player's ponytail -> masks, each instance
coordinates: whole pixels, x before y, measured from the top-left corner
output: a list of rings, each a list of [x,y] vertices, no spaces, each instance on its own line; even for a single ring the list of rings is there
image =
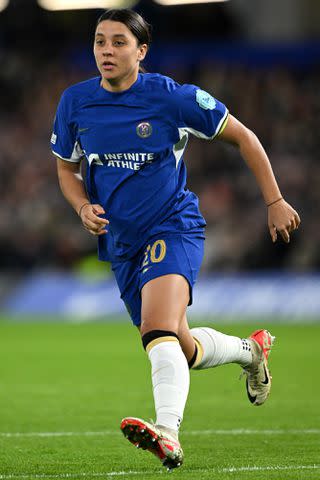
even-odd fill
[[[97,22],[96,27],[104,20],[111,20],[116,22],[120,22],[126,25],[127,27],[137,39],[138,45],[146,44],[149,48],[151,44],[152,40],[151,32],[152,26],[145,21],[143,17],[136,12],[130,9],[108,9],[98,18]],[[146,72],[144,68],[140,65],[139,71],[142,73]]]

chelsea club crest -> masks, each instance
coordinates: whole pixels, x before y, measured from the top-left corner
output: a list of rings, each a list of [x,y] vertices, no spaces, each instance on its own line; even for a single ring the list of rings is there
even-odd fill
[[[148,122],[142,122],[137,126],[136,131],[138,136],[142,138],[146,138],[151,136],[152,132],[152,127],[150,123]]]

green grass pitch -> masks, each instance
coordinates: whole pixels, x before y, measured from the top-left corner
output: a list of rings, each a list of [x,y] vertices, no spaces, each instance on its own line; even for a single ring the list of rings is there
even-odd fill
[[[140,479],[157,479],[168,474],[157,459],[147,452],[135,449],[119,432],[119,423],[123,416],[137,416],[147,419],[154,418],[149,362],[143,350],[136,330],[128,323],[94,323],[90,324],[44,323],[9,323],[2,317],[0,324],[0,479],[95,479],[99,478]],[[262,407],[255,407],[248,403],[245,391],[244,378],[239,382],[240,367],[229,365],[209,370],[191,373],[191,388],[180,437],[185,453],[185,464],[169,475],[176,479],[297,480],[320,479],[320,356],[319,351],[320,325],[274,325],[265,325],[277,338],[270,362],[273,379],[273,388],[269,400]],[[247,337],[255,325],[228,325],[219,328],[224,332]]]

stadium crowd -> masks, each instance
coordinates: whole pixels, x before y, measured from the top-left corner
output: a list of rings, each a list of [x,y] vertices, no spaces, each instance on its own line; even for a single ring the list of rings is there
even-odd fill
[[[191,138],[184,158],[188,169],[188,187],[199,195],[201,209],[208,223],[207,232],[206,258],[204,264],[204,271],[217,269],[226,271],[282,268],[300,271],[320,268],[320,229],[318,219],[320,200],[320,164],[317,160],[320,149],[320,137],[315,127],[320,123],[320,73],[317,69],[303,73],[287,69],[250,69],[205,63],[191,72],[177,68],[164,72],[182,82],[194,83],[209,91],[228,106],[230,112],[257,134],[268,153],[284,196],[299,211],[302,221],[300,229],[293,237],[289,247],[281,242],[272,245],[267,226],[266,211],[260,192],[235,148],[216,141],[213,143]],[[49,143],[55,110],[62,91],[71,84],[97,74],[74,69],[67,69],[58,62],[45,67],[33,63],[32,58],[17,56],[6,65],[4,56],[0,73],[0,84],[3,94],[0,118],[0,177],[1,193],[0,216],[1,245],[0,269],[21,271],[39,268],[71,268],[82,258],[95,250],[96,242],[81,226],[79,219],[66,202],[59,189],[54,158],[51,154]]]

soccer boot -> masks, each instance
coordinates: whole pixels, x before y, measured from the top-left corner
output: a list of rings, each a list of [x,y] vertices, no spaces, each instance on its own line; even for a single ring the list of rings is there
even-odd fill
[[[252,404],[257,406],[261,405],[266,401],[271,389],[271,382],[272,378],[268,368],[268,358],[275,338],[266,330],[261,329],[256,331],[251,334],[248,340],[250,342],[252,355],[252,363],[243,369],[247,377],[246,380],[246,386],[248,398]]]
[[[182,465],[183,461],[183,451],[178,440],[160,428],[141,419],[130,417],[126,417],[121,422],[120,427],[125,437],[138,448],[141,448],[150,452],[157,456],[165,467],[169,470],[176,468]]]

